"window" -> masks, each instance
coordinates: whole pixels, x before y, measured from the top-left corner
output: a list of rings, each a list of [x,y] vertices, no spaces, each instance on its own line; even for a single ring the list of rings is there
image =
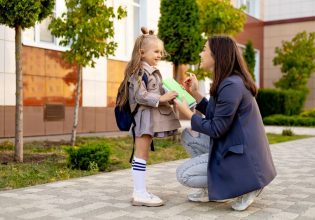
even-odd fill
[[[51,32],[48,28],[49,25],[51,21],[51,17],[47,17],[47,18],[35,24],[36,25],[32,28],[27,29],[23,31],[23,44],[30,46],[38,47],[41,48],[57,50],[62,51],[64,51],[68,48],[59,46],[59,39],[55,38],[51,33]],[[54,7],[53,12],[52,17],[61,16],[62,13],[66,11],[65,1],[63,0],[56,0],[55,3],[55,9]]]
[[[243,5],[247,7],[246,8],[245,12],[250,15],[254,17],[259,18],[259,0],[238,0],[238,2],[237,6],[240,7]]]
[[[114,25],[115,36],[114,37],[114,41],[118,43],[118,47],[115,51],[115,56],[110,56],[110,58],[119,60],[128,61],[130,58],[133,48],[134,43],[136,39],[141,33],[140,28],[141,28],[140,19],[142,11],[141,4],[142,0],[115,0],[111,2],[110,6],[114,7],[114,12],[120,6],[124,7],[127,11],[127,17],[120,20],[115,20]]]
[[[49,25],[51,21],[51,19],[52,18],[48,17],[39,24],[39,41],[41,42],[54,43],[54,41],[55,41],[53,36],[48,28]]]

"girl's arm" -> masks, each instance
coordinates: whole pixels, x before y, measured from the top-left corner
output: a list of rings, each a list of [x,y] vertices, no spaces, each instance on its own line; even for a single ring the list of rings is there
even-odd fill
[[[144,81],[141,81],[140,86],[139,83],[134,80],[133,79],[134,93],[135,99],[138,104],[143,105],[154,107],[158,107],[159,103],[162,102],[167,102],[172,100],[175,99],[178,94],[175,92],[168,92],[162,95],[161,95],[154,93],[148,92]]]

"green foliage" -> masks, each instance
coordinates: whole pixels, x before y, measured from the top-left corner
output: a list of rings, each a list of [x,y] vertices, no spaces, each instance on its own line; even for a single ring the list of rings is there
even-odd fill
[[[300,116],[305,117],[311,117],[315,118],[315,108],[312,109],[303,111],[300,115]]]
[[[265,125],[273,125],[292,126],[299,126],[314,127],[315,125],[315,118],[298,116],[291,116],[276,114],[277,115],[272,115],[264,118],[263,121]]]
[[[287,90],[265,89],[259,89],[258,94],[256,99],[262,116],[263,118],[270,115],[277,114],[291,115],[295,115],[300,113],[304,105],[307,93],[304,91]]]
[[[245,47],[245,49],[243,55],[243,56],[245,60],[249,71],[253,79],[255,80],[255,78],[254,71],[256,62],[255,57],[255,51],[253,45],[251,41],[248,41]]]
[[[204,69],[199,68],[195,70],[188,69],[190,70],[187,70],[187,74],[192,73],[194,73],[196,76],[198,80],[204,80],[206,77],[212,79],[213,77],[213,72],[204,70]]]
[[[109,164],[109,159],[110,153],[109,146],[103,143],[92,142],[90,143],[83,144],[78,147],[65,147],[65,151],[68,153],[68,157],[69,167],[84,170],[93,170],[98,169],[102,171],[106,170],[105,169]]]
[[[200,12],[201,28],[202,32],[207,36],[211,36],[215,34],[223,34],[234,35],[242,31],[244,24],[246,20],[246,16],[244,12],[245,6],[238,9],[232,5],[230,0],[197,0]]]
[[[307,90],[307,84],[308,80],[315,69],[315,32],[307,34],[305,30],[304,32],[299,33],[290,41],[283,41],[281,48],[277,47],[275,50],[276,55],[273,61],[274,65],[281,65],[281,71],[283,75],[275,84],[276,88],[287,89],[303,90]]]
[[[102,56],[112,55],[118,44],[111,40],[114,36],[114,32],[113,21],[116,16],[119,20],[120,19],[126,16],[126,11],[121,7],[119,7],[115,15],[113,7],[107,7],[104,0],[66,0],[67,12],[63,13],[61,17],[53,19],[49,27],[53,35],[61,38],[60,45],[63,46],[70,46],[70,50],[66,51],[64,55],[67,61],[71,63],[76,63],[82,66],[91,65],[93,68],[96,62],[92,59]]]
[[[294,132],[290,129],[283,129],[282,134],[284,136],[293,136],[294,134]]]
[[[0,24],[4,24],[12,28],[14,28],[21,25],[22,29],[27,28],[34,26],[36,21],[40,21],[50,15],[54,6],[54,0],[0,0]]]
[[[181,64],[196,64],[199,60],[199,54],[202,49],[204,42],[202,39],[200,29],[198,8],[195,0],[161,0],[160,11],[161,15],[159,19],[158,28],[159,29],[158,34],[160,39],[164,42],[166,51],[170,56],[166,57],[167,60],[172,62],[176,65]]]

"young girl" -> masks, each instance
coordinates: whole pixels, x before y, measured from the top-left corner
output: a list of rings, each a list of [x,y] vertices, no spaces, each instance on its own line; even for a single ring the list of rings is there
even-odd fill
[[[123,106],[128,99],[132,112],[139,105],[138,109],[134,117],[136,123],[135,130],[135,153],[132,164],[132,174],[134,186],[132,198],[132,205],[141,206],[159,206],[163,205],[163,201],[159,198],[146,190],[145,178],[146,164],[149,154],[149,148],[153,137],[165,137],[175,134],[180,126],[180,124],[169,103],[176,98],[177,92],[166,92],[162,87],[162,77],[158,69],[155,67],[161,59],[164,54],[164,49],[163,42],[157,36],[153,34],[153,31],[149,31],[145,28],[140,28],[143,34],[137,38],[134,47],[131,60],[128,64],[125,71],[125,77],[118,91],[124,94],[118,102],[118,106]],[[145,73],[148,79],[147,84],[142,80]]]

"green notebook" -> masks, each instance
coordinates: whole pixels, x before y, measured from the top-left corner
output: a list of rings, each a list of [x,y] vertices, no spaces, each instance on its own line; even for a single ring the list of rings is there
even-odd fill
[[[163,80],[162,79],[163,86],[166,91],[174,91],[178,93],[177,99],[181,101],[182,101],[182,97],[184,97],[188,104],[190,108],[194,107],[196,104],[196,100],[180,85],[177,81],[172,78],[167,78]]]

